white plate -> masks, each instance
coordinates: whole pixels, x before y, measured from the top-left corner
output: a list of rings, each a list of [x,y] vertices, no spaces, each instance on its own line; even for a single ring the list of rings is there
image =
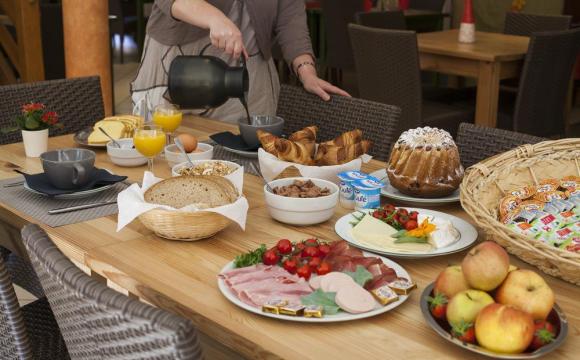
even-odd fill
[[[298,322],[321,323],[341,322],[357,320],[374,316],[384,313],[393,309],[400,305],[407,300],[408,295],[400,295],[398,300],[385,306],[380,305],[377,301],[375,310],[360,314],[351,314],[341,311],[333,315],[326,315],[321,318],[310,318],[295,316],[280,315],[267,313],[263,312],[259,309],[251,306],[243,302],[229,289],[224,280],[218,277],[218,286],[223,295],[230,301],[239,307],[256,314],[277,319]],[[388,266],[396,271],[397,276],[406,278],[411,280],[410,276],[405,269],[398,264],[386,258],[365,252],[364,256],[378,257]],[[224,272],[233,269],[234,265],[232,261],[225,266],[220,272]]]
[[[410,196],[402,193],[392,186],[391,185],[385,169],[381,169],[370,174],[370,175],[382,180],[385,185],[381,191],[381,194],[386,197],[408,203],[419,204],[425,206],[434,206],[452,203],[460,201],[460,192],[458,188],[454,193],[447,196],[438,198],[422,198]]]
[[[73,139],[77,144],[88,147],[97,148],[106,148],[106,143],[100,144],[91,144],[88,142],[88,138],[91,133],[92,133],[93,129],[93,127],[88,127],[81,130],[74,134]]]
[[[413,258],[425,258],[446,255],[462,251],[471,246],[477,240],[478,234],[476,228],[467,222],[457,217],[440,212],[431,210],[405,207],[409,212],[416,211],[420,214],[431,216],[441,219],[449,220],[460,233],[460,237],[458,241],[446,247],[434,250],[430,252],[393,252],[377,249],[360,243],[353,237],[351,232],[352,226],[350,222],[356,219],[350,213],[340,218],[335,224],[335,232],[350,244],[358,248],[382,255],[391,257],[408,259]]]
[[[56,199],[60,199],[64,200],[71,199],[77,199],[86,198],[109,189],[116,185],[118,183],[114,183],[97,188],[65,194],[57,195],[52,198]],[[22,187],[28,191],[45,197],[49,197],[49,195],[39,192],[29,187],[25,180]],[[107,171],[112,174],[114,173],[109,170],[105,169]]]
[[[224,150],[244,157],[251,158],[258,158],[258,151],[249,151],[239,150],[231,148],[221,145]]]

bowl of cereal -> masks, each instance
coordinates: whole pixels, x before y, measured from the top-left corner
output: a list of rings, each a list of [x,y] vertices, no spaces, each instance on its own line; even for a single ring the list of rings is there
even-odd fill
[[[320,179],[299,177],[274,180],[268,183],[264,188],[265,200],[270,214],[274,219],[287,224],[304,226],[317,224],[327,221],[334,215],[339,196],[339,189],[337,185],[332,182]]]
[[[193,175],[209,175],[226,176],[231,174],[241,167],[240,165],[229,161],[219,160],[192,160],[193,168],[189,162],[182,162],[172,167],[172,176]]]

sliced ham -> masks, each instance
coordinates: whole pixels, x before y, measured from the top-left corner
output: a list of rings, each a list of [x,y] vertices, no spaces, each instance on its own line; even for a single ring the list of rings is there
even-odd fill
[[[243,273],[236,276],[225,279],[226,284],[229,286],[240,284],[248,282],[257,281],[269,278],[284,276],[299,282],[299,278],[297,276],[289,274],[287,271],[280,267],[276,266],[277,267],[271,267],[256,271]]]
[[[393,270],[393,273],[386,273],[373,278],[373,279],[366,284],[365,283],[365,288],[369,290],[372,290],[377,289],[395,280],[397,277],[396,272],[395,274]]]
[[[320,283],[320,287],[323,291],[328,292],[337,292],[341,288],[349,285],[356,282],[349,276],[341,272],[331,272],[322,277]]]
[[[250,273],[267,269],[273,267],[267,265],[261,264],[257,264],[251,266],[240,268],[233,269],[220,274],[218,275],[221,277],[225,279],[227,279],[238,276],[244,274]]]
[[[340,288],[337,293],[335,299],[336,304],[342,309],[347,312],[354,314],[364,313],[372,310],[376,307],[377,303],[369,292],[357,284],[353,281],[350,285],[347,285]]]

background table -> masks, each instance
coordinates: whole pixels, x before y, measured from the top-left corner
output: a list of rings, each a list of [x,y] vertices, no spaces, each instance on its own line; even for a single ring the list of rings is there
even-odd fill
[[[479,125],[495,127],[497,122],[499,87],[500,80],[519,77],[524,58],[527,52],[529,41],[527,37],[481,32],[476,32],[476,42],[472,44],[458,43],[458,29],[436,32],[417,34],[421,69],[453,75],[477,78],[477,91],[475,123]]]
[[[395,260],[410,273],[418,288],[403,305],[383,315],[354,322],[330,324],[298,324],[261,317],[238,308],[223,297],[217,288],[217,275],[221,268],[238,254],[256,248],[261,242],[271,246],[281,238],[299,240],[314,236],[327,240],[340,240],[334,232],[334,222],[348,211],[339,207],[332,220],[318,226],[297,227],[281,224],[270,218],[264,201],[262,180],[246,173],[244,191],[250,205],[246,232],[233,225],[210,239],[196,242],[178,242],[160,239],[136,221],[120,232],[116,232],[116,216],[97,219],[83,223],[54,228],[43,226],[58,246],[68,256],[91,271],[97,277],[103,277],[148,302],[191,319],[202,332],[246,357],[264,359],[400,359],[402,354],[409,359],[483,358],[451,345],[435,334],[423,319],[418,305],[421,292],[447,264],[460,262],[466,252],[432,259],[414,260]],[[566,313],[570,322],[569,338],[562,348],[550,355],[550,359],[570,359],[580,353],[580,310],[578,306],[580,288],[543,274],[555,292],[557,301]],[[28,172],[37,172],[42,169],[38,160],[25,158],[22,144],[0,145],[0,178],[14,177],[13,168],[20,168]],[[181,129],[201,137],[218,131],[233,130],[234,126],[209,120],[192,118],[185,120]],[[120,168],[111,164],[103,151],[98,151],[97,166],[106,167],[140,182],[144,168]],[[2,204],[0,208],[0,217],[21,225],[30,220]],[[74,146],[71,135],[50,139],[49,148]],[[469,220],[458,204],[437,209]],[[156,161],[155,171],[158,176],[169,177],[169,167],[161,161]],[[368,171],[384,167],[384,163],[373,161],[364,169]],[[525,268],[529,266],[512,257],[512,264]]]

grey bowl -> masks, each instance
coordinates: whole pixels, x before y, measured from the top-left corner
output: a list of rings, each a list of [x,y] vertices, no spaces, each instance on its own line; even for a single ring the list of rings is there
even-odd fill
[[[421,295],[420,301],[420,305],[423,316],[427,322],[441,337],[454,344],[465,349],[488,357],[499,359],[534,359],[543,356],[561,346],[566,338],[568,333],[568,322],[565,315],[556,303],[546,319],[552,323],[557,331],[557,334],[553,342],[538,349],[533,352],[526,352],[518,354],[506,354],[494,352],[477,345],[463,342],[451,335],[449,331],[449,325],[439,321],[431,315],[427,298],[432,295],[434,284],[433,282],[424,289]]]
[[[281,117],[270,115],[255,115],[250,117],[252,123],[248,125],[246,117],[238,121],[240,133],[243,139],[248,146],[249,147],[258,147],[260,143],[256,133],[258,129],[265,131],[277,136],[281,136],[284,128],[284,121]]]

